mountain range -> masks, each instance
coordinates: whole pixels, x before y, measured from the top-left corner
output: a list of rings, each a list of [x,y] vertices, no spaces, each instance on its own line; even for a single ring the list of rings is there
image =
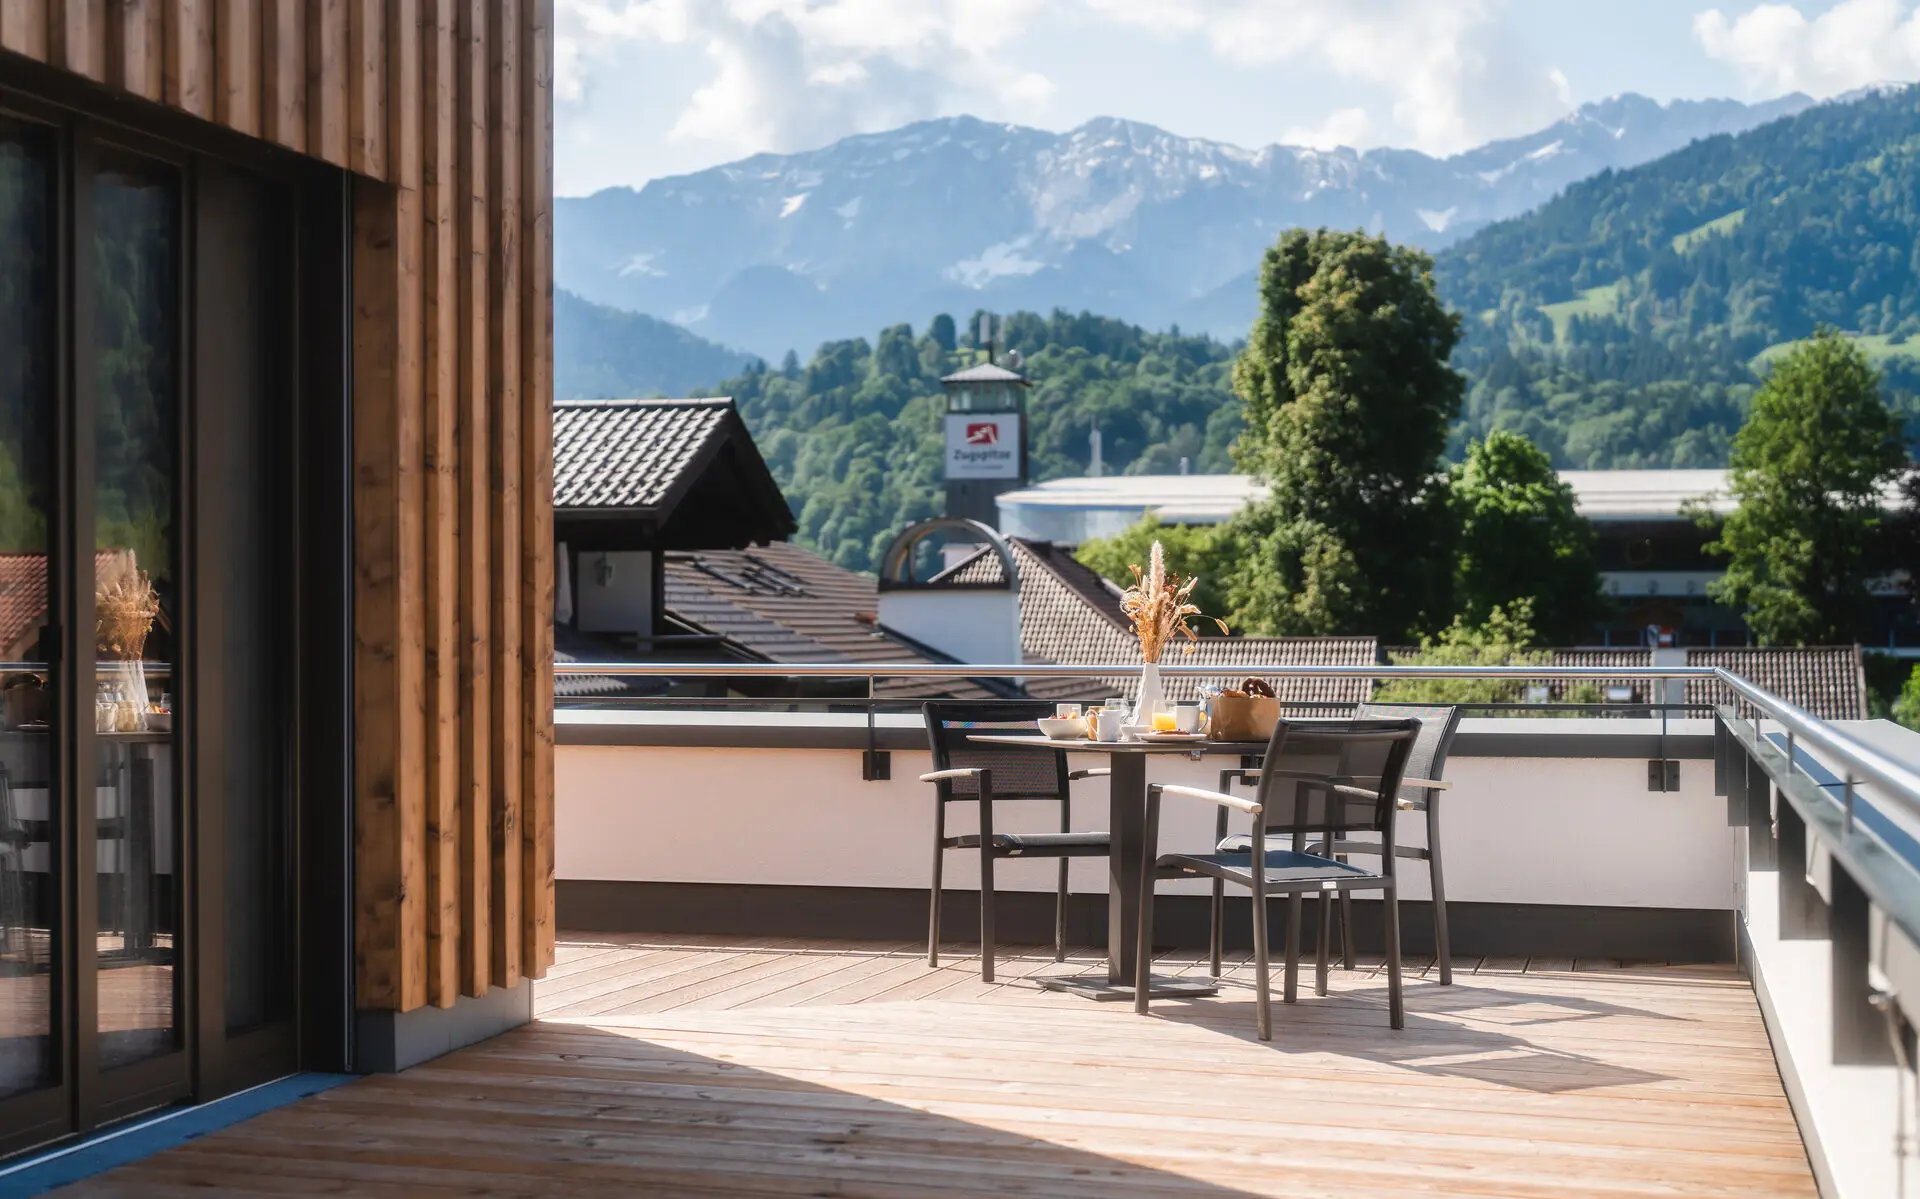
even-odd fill
[[[1158,329],[1174,325],[1231,339],[1244,336],[1253,306],[1252,266],[1281,230],[1295,225],[1369,228],[1401,241],[1439,250],[1496,221],[1531,210],[1579,179],[1652,160],[1703,137],[1742,131],[1811,106],[1798,94],[1752,105],[1726,100],[1660,102],[1629,94],[1586,105],[1545,129],[1444,158],[1398,149],[1243,148],[1104,117],[1062,134],[959,116],[851,138],[801,154],[757,156],[705,171],[556,201],[556,283],[595,303],[664,318],[706,338],[772,359],[857,330],[942,311],[1086,309]]]

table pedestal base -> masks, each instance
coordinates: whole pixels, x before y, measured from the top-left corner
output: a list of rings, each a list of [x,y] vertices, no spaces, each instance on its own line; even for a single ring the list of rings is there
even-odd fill
[[[1070,994],[1099,1001],[1133,1001],[1136,988],[1130,983],[1111,983],[1094,976],[1067,976],[1041,977],[1036,980],[1042,989]],[[1192,979],[1151,976],[1148,996],[1157,999],[1186,999],[1212,996],[1218,992],[1218,982],[1212,979]]]

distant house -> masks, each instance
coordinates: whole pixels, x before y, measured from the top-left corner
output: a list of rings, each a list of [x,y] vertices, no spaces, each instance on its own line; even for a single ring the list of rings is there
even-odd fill
[[[555,404],[555,528],[559,543],[555,650],[560,661],[941,662],[949,659],[878,627],[875,582],[787,542],[796,526],[791,512],[731,399],[563,401]],[[756,687],[722,680],[704,689],[718,693],[748,690],[761,694],[866,695],[864,681],[813,680]],[[896,681],[878,693],[895,697],[1013,694],[1010,688],[962,682]],[[586,675],[560,676],[556,690],[570,699],[643,693],[658,687]]]

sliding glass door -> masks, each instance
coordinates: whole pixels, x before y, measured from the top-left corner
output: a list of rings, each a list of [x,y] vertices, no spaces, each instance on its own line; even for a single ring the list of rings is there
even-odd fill
[[[292,196],[281,181],[59,114],[25,110],[0,100],[0,1154],[288,1072],[297,1064],[295,511],[297,477]]]

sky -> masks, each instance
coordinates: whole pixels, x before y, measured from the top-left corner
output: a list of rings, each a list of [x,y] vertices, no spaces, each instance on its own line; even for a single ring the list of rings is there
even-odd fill
[[[963,114],[1062,131],[1099,115],[1142,121],[1181,134],[1255,147],[1272,143],[1405,147],[1443,155],[1543,127],[1582,103],[1632,90],[1658,99],[1728,97],[1755,101],[1799,90],[1820,98],[1878,81],[1920,79],[1920,0],[1801,0],[1713,5],[1702,0],[556,0],[556,190],[568,196],[695,171],[761,152],[791,152],[928,118]]]

